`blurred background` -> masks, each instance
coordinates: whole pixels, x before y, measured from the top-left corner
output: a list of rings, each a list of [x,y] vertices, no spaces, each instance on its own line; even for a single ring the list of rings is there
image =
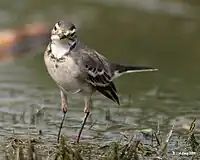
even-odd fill
[[[75,0],[71,1],[63,0],[58,1],[52,0],[20,0],[16,1],[8,0],[4,1],[0,0],[0,106],[0,142],[4,142],[4,139],[14,134],[38,134],[41,129],[44,138],[51,139],[56,137],[62,114],[60,107],[60,95],[59,91],[54,83],[48,75],[43,60],[43,54],[49,39],[49,34],[52,27],[58,20],[63,20],[72,22],[77,26],[79,38],[90,47],[95,49],[100,53],[107,57],[110,61],[124,64],[145,65],[154,67],[159,69],[158,72],[130,74],[119,78],[115,82],[117,86],[121,102],[120,107],[97,93],[94,97],[94,106],[91,117],[82,135],[84,139],[97,142],[98,141],[102,142],[116,140],[120,139],[121,133],[130,134],[138,130],[151,128],[155,129],[159,120],[161,126],[161,130],[166,131],[174,124],[177,132],[188,127],[191,121],[197,117],[197,131],[200,131],[200,76],[199,72],[200,46],[200,2],[193,0],[188,1],[172,0],[85,0]],[[69,99],[69,111],[64,125],[63,134],[70,138],[75,138],[82,121],[84,104],[83,100],[77,94]]]

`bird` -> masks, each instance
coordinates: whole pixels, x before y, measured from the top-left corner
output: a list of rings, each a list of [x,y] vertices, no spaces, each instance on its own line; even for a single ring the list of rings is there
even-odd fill
[[[68,111],[68,99],[69,95],[78,94],[84,98],[85,105],[84,106],[84,111],[85,115],[83,119],[81,127],[78,134],[76,142],[79,143],[80,139],[84,126],[91,111],[92,105],[92,95],[96,92],[100,93],[109,99],[115,102],[120,106],[120,103],[117,90],[113,81],[116,78],[126,73],[138,72],[151,71],[157,71],[158,69],[146,66],[136,66],[126,65],[114,63],[109,62],[106,58],[95,50],[89,47],[80,41],[76,31],[76,27],[73,23],[60,20],[52,28],[49,42],[44,53],[44,60],[47,70],[49,74],[55,82],[60,90],[61,102],[61,108],[64,114],[59,129],[57,140],[59,144],[59,139],[62,127],[65,117],[65,115]]]

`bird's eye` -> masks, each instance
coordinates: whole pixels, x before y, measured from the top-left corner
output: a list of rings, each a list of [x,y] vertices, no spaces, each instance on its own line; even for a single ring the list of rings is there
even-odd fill
[[[102,72],[104,70],[100,68],[97,69],[98,72]]]
[[[71,26],[69,30],[71,30],[75,29],[75,28],[74,24],[73,26]]]
[[[61,26],[62,22],[63,21],[58,21],[58,25]]]
[[[77,28],[74,26],[73,25],[70,29],[71,31]]]
[[[56,25],[54,28],[55,32],[57,29]]]
[[[75,25],[74,24],[70,24],[69,30],[71,30],[71,31],[76,29]]]

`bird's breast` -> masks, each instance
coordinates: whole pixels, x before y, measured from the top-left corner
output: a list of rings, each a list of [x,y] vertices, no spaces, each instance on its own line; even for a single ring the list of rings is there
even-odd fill
[[[62,60],[58,60],[54,58],[51,58],[51,56],[47,56],[47,54],[44,59],[45,59],[45,63],[48,71],[51,76],[56,83],[61,87],[67,91],[74,92],[75,92],[81,88],[81,83],[79,79],[78,80],[79,75],[80,77],[81,71],[79,67],[75,62],[72,57],[68,56],[63,57],[63,59]]]

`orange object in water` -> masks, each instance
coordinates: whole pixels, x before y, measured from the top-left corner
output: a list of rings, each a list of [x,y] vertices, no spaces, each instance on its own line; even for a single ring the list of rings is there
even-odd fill
[[[38,53],[38,49],[42,47],[45,47],[48,42],[49,38],[49,29],[42,23],[34,23],[30,24],[27,24],[21,29],[16,30],[8,29],[0,31],[0,61],[4,61],[16,59],[16,58],[21,57],[25,55],[30,55],[28,54],[34,53],[34,54]]]
[[[11,48],[14,43],[15,43],[16,39],[16,37],[17,37],[15,32],[14,31],[9,29],[10,30],[6,30],[0,31],[0,60],[3,61],[11,59],[13,59],[13,55],[12,57],[11,53],[8,52],[9,48]]]

